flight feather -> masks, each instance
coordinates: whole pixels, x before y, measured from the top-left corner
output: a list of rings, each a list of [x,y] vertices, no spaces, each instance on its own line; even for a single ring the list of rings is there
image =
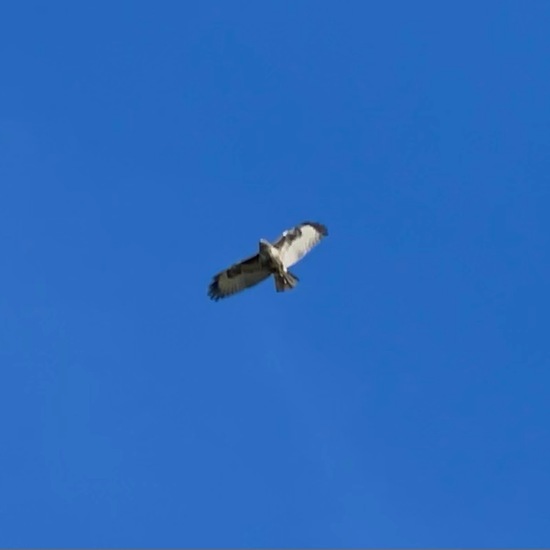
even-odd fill
[[[262,239],[259,243],[259,253],[232,265],[214,276],[208,288],[208,294],[210,298],[216,301],[239,292],[256,285],[273,275],[276,291],[281,292],[295,288],[299,278],[288,271],[289,267],[295,264],[323,239],[328,233],[326,226],[316,222],[304,222],[286,231],[272,244]]]

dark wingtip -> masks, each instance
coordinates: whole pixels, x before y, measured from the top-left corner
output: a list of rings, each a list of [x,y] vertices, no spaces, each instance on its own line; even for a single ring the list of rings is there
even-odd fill
[[[320,234],[324,236],[328,236],[328,230],[326,226],[320,223],[316,222],[307,221],[302,224],[303,225],[309,225],[315,228]]]
[[[212,282],[210,284],[208,288],[208,292],[207,294],[210,299],[214,301],[217,301],[224,297],[223,296],[220,291],[218,282],[217,278],[214,278]]]

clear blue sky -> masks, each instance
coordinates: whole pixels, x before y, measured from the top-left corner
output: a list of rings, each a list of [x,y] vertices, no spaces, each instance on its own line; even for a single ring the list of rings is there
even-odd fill
[[[0,546],[541,546],[550,544],[550,287],[550,2],[422,2],[220,1],[193,2],[6,2],[0,9],[0,416]],[[328,225],[330,236],[297,266],[298,289],[280,296],[269,283],[219,303],[209,301],[205,293],[212,274],[256,250],[259,237],[274,238],[284,229],[308,218]]]

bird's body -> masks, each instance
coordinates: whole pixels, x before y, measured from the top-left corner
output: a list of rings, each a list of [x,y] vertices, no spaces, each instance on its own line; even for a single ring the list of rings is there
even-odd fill
[[[305,222],[284,232],[273,244],[261,238],[259,242],[259,250],[257,254],[233,265],[215,276],[209,287],[208,295],[215,301],[256,285],[269,277],[273,275],[276,291],[280,292],[294,288],[298,282],[298,278],[288,271],[289,267],[296,263],[327,235],[328,231],[324,225],[314,222]]]
[[[289,273],[283,262],[279,249],[264,239],[261,239],[259,246],[259,253],[261,264],[274,276],[276,290],[280,292],[294,287],[298,279],[293,275]]]

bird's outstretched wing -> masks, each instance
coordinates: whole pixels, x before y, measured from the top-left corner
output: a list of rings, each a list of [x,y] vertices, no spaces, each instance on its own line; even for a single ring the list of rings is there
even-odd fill
[[[258,254],[247,259],[234,264],[226,270],[222,271],[214,276],[208,290],[208,296],[212,299],[216,301],[249,288],[261,282],[270,276],[270,272],[264,267],[262,267]]]
[[[296,263],[316,245],[320,242],[322,238],[328,235],[328,231],[325,225],[314,222],[304,222],[291,229],[284,232],[273,245],[279,250],[281,260],[286,269]]]

